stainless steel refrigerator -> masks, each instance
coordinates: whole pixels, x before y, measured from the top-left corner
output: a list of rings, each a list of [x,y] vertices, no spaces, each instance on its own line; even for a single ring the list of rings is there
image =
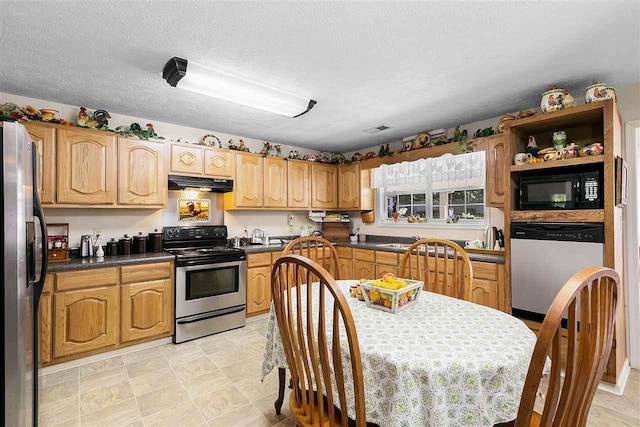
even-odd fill
[[[3,157],[2,166],[1,202],[3,243],[0,247],[0,258],[2,262],[3,293],[2,339],[3,345],[2,360],[4,367],[2,394],[2,421],[4,426],[37,426],[39,345],[38,320],[38,303],[43,286],[47,267],[47,235],[45,221],[38,194],[38,153],[26,129],[18,123],[3,121],[0,136]]]

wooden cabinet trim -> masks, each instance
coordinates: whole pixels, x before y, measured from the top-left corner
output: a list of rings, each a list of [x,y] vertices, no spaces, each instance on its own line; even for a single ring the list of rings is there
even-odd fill
[[[261,266],[267,266],[271,265],[272,257],[271,252],[263,252],[265,253],[260,253],[248,254],[247,259],[247,268],[251,268]]]
[[[118,282],[118,267],[109,267],[107,268],[87,269],[59,272],[55,272],[55,287],[56,291],[65,291],[77,289],[83,289],[92,287],[116,285]]]
[[[149,263],[124,266],[120,267],[120,276],[122,284],[131,283],[144,282],[152,280],[167,279],[171,277],[173,270],[173,262],[161,262],[159,263]]]

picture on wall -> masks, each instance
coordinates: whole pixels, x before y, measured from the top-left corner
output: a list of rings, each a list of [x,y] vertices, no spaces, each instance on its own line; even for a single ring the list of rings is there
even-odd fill
[[[616,182],[615,201],[616,206],[623,207],[627,205],[628,172],[628,167],[626,161],[620,157],[616,157],[615,160]]]
[[[206,199],[178,199],[178,222],[210,222],[210,200]]]

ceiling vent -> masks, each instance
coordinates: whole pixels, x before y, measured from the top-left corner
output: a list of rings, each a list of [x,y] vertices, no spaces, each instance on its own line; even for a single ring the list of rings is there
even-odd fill
[[[391,128],[391,127],[383,125],[363,130],[363,132],[374,134]]]

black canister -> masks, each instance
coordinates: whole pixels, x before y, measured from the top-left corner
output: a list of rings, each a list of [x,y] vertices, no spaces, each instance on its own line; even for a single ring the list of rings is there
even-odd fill
[[[125,233],[124,237],[119,240],[119,252],[118,250],[119,255],[130,255],[131,253],[131,238],[126,234]]]
[[[118,241],[114,238],[113,238],[107,242],[106,255],[109,256],[114,256],[118,254]]]
[[[154,253],[162,252],[162,234],[157,228],[154,231],[148,234],[147,243],[147,251]]]
[[[147,236],[143,235],[143,233],[139,231],[138,235],[134,236],[133,238],[132,253],[135,254],[142,254],[146,253],[146,246]]]

